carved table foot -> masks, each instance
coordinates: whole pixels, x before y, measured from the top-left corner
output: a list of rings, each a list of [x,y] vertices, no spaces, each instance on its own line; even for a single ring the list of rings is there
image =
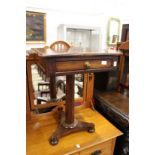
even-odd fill
[[[53,134],[50,140],[50,144],[54,145],[58,144],[59,138],[63,137],[64,136],[75,132],[82,131],[89,131],[87,132],[91,133],[95,132],[95,125],[93,123],[89,123],[81,121],[79,121],[75,119],[73,123],[71,124],[66,124],[64,121],[64,117],[61,117],[61,121],[59,126],[58,126],[56,130]],[[64,116],[62,113],[61,116]]]

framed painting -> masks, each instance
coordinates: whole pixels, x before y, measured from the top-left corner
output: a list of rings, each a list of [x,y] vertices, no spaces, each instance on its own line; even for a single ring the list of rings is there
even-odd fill
[[[46,43],[46,14],[44,13],[36,12],[26,11],[26,43]]]

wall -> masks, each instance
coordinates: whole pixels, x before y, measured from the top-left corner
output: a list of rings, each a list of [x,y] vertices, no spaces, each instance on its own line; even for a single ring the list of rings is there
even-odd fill
[[[46,13],[46,44],[27,44],[26,47],[27,50],[33,47],[42,47],[46,45],[49,45],[56,40],[57,40],[57,26],[60,24],[68,24],[86,26],[90,26],[101,27],[101,35],[102,49],[106,48],[106,44],[107,28],[107,23],[109,18],[111,17],[115,17],[120,18],[121,22],[124,23],[128,23],[128,19],[127,19],[125,14],[120,10],[116,12],[115,11],[114,9],[110,10],[112,9],[105,10],[105,13],[80,13],[75,11],[75,12],[50,9],[49,6],[45,5],[46,6],[41,7],[41,3],[28,3],[27,6],[26,10],[29,11],[33,11],[42,12]],[[36,8],[35,6],[36,4]]]
[[[32,11],[37,11],[46,13],[46,31],[47,41],[46,45],[49,45],[56,40],[57,40],[57,28],[59,24],[71,24],[75,25],[92,26],[99,26],[96,22],[96,16],[85,15],[66,13],[53,11],[36,9],[27,8],[27,10]],[[39,47],[46,46],[43,44],[27,44],[27,49],[33,47]]]

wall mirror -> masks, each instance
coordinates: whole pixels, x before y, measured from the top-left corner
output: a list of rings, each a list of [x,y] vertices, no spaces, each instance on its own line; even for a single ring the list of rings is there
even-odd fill
[[[120,26],[120,20],[116,18],[110,18],[108,22],[108,24],[107,29],[108,27],[107,34],[107,42],[108,46],[115,45],[116,45],[119,40]]]

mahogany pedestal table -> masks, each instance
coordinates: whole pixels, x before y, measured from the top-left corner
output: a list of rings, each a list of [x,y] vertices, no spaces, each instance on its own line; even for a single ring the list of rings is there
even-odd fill
[[[51,78],[50,82],[51,84],[50,88],[51,92],[51,97],[53,96],[54,88],[55,90],[53,83],[54,83],[54,79],[53,77],[57,76],[66,75],[66,97],[65,112],[61,112],[61,118],[60,123],[50,139],[50,143],[53,145],[57,145],[59,138],[60,138],[71,133],[85,130],[91,133],[95,132],[95,124],[82,121],[78,121],[75,117],[74,119],[74,75],[78,73],[84,74],[85,73],[92,73],[96,72],[111,71],[116,69],[117,68],[118,58],[121,54],[120,52],[111,52],[100,50],[96,51],[79,49],[77,48],[70,48],[69,50],[63,51],[53,51],[52,49],[48,48],[32,48],[31,51],[35,53],[41,58],[44,63],[46,67],[46,71],[47,76]]]

